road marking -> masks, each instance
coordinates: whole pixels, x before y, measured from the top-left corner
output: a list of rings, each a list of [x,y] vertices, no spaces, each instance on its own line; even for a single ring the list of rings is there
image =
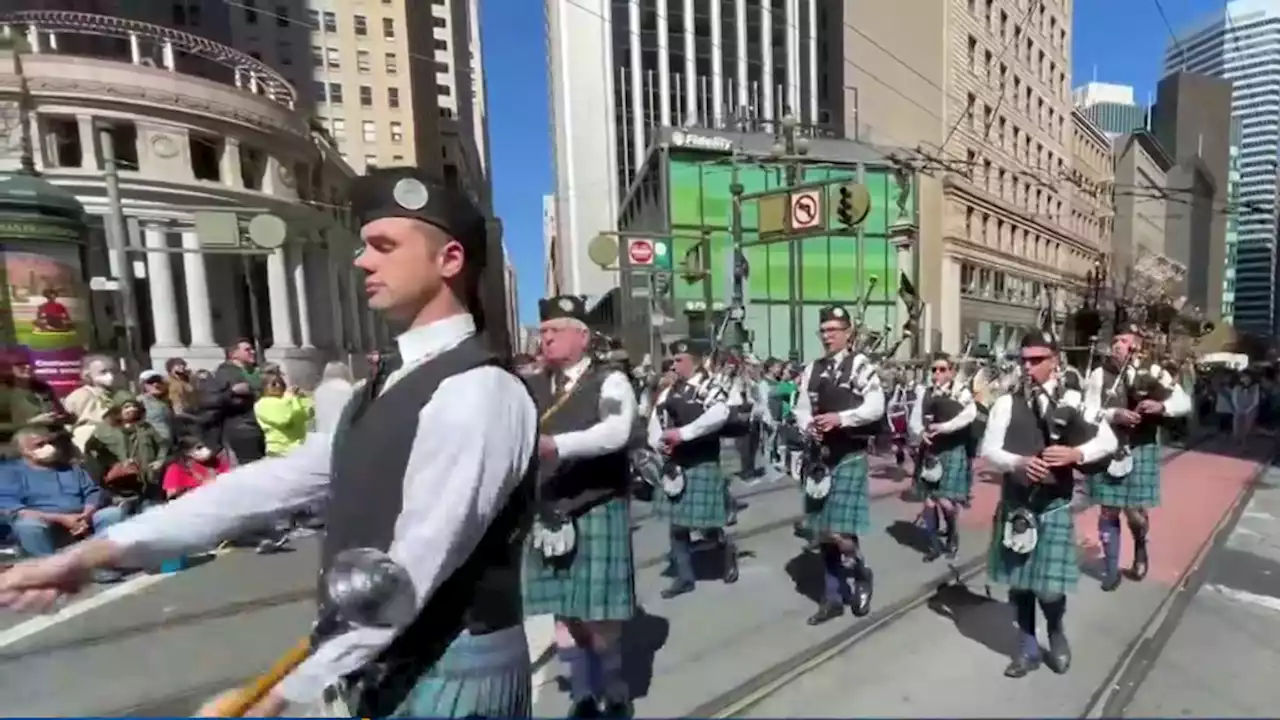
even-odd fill
[[[1224,597],[1241,603],[1254,605],[1275,612],[1280,612],[1280,598],[1259,594],[1215,584],[1210,584],[1205,587]]]
[[[79,601],[70,602],[54,613],[31,618],[0,633],[0,649],[12,645],[64,622],[141,591],[181,572],[168,573],[142,574],[120,583]],[[232,548],[221,548],[211,553],[216,556],[221,556],[231,552]]]

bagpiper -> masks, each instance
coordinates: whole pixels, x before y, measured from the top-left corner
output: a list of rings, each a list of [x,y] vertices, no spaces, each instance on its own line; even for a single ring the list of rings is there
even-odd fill
[[[536,516],[531,530],[525,566],[524,601],[527,615],[552,614],[556,617],[556,652],[568,669],[572,707],[569,717],[630,716],[630,694],[622,672],[621,625],[633,616],[635,605],[634,573],[629,495],[630,473],[627,450],[638,405],[629,377],[605,356],[593,359],[585,305],[578,296],[559,296],[539,301],[540,337],[544,372],[527,380],[541,413],[539,443],[540,477],[535,496]]]
[[[1064,630],[1066,593],[1074,589],[1079,579],[1073,518],[1069,511],[1076,466],[1099,461],[1116,449],[1116,438],[1107,425],[1092,426],[1078,409],[1081,400],[1063,389],[1057,377],[1058,345],[1050,334],[1036,329],[1021,340],[1022,387],[1013,393],[1000,396],[992,405],[980,455],[1003,473],[1001,500],[995,513],[993,535],[988,560],[988,571],[991,581],[1009,586],[1020,638],[1012,661],[1005,670],[1006,677],[1022,678],[1045,662],[1059,675],[1068,671],[1072,655]],[[1046,620],[1049,643],[1048,656],[1043,655],[1036,635],[1037,600]]]
[[[806,436],[805,461],[801,480],[805,487],[807,511],[806,526],[819,543],[824,569],[825,591],[817,612],[807,620],[811,626],[842,616],[847,602],[856,616],[868,615],[873,592],[873,574],[866,561],[858,539],[870,530],[870,510],[867,451],[885,413],[885,399],[876,367],[868,356],[851,347],[856,331],[848,310],[835,304],[819,310],[819,330],[826,356],[808,364],[802,375],[794,413],[799,430]],[[846,582],[845,556],[852,559],[853,589]]]
[[[717,386],[709,375],[704,375],[701,383],[694,382],[702,358],[690,340],[682,339],[671,343],[673,384],[660,391],[654,403],[656,410],[650,416],[648,430],[649,444],[665,456],[655,510],[670,522],[670,556],[674,580],[661,594],[668,599],[693,591],[696,586],[692,555],[691,531],[696,531],[723,549],[723,582],[734,583],[738,578],[736,549],[725,531],[730,513],[721,462],[721,432],[730,418],[730,398],[724,388]]]
[[[924,557],[924,562],[934,562],[945,553],[940,529],[940,521],[945,520],[946,529],[945,554],[951,558],[957,557],[959,540],[957,520],[960,508],[969,505],[972,484],[972,469],[968,451],[971,435],[971,424],[977,416],[977,408],[966,383],[958,380],[956,364],[947,353],[938,353],[933,356],[930,368],[931,377],[925,390],[918,394],[911,413],[909,426],[912,437],[920,446],[914,490],[924,503],[924,526],[929,542],[929,548]]]
[[[1118,449],[1104,468],[1089,475],[1087,484],[1090,501],[1101,506],[1098,522],[1099,539],[1103,549],[1104,571],[1101,586],[1104,591],[1115,591],[1121,583],[1120,560],[1122,541],[1121,514],[1125,515],[1134,543],[1133,560],[1129,575],[1137,582],[1145,578],[1149,567],[1148,534],[1150,522],[1148,510],[1160,505],[1160,430],[1165,418],[1182,417],[1191,411],[1191,399],[1161,365],[1141,362],[1142,337],[1137,327],[1127,324],[1121,326],[1112,338],[1109,359],[1091,372],[1085,384],[1085,405],[1099,423],[1104,421],[1112,427],[1118,439]]]

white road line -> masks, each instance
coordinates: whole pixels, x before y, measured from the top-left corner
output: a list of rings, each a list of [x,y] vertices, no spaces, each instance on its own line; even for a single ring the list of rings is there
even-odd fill
[[[55,613],[35,617],[0,632],[0,649],[12,645],[64,622],[139,592],[179,573],[156,573],[139,575],[84,599],[66,604]],[[229,553],[231,548],[221,548],[212,552],[216,557]]]
[[[1205,585],[1205,588],[1234,601],[1259,607],[1275,612],[1280,612],[1280,598],[1259,594],[1215,584]]]

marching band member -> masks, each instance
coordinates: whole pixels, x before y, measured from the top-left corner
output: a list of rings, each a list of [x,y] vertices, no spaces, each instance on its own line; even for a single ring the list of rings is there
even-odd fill
[[[675,577],[671,586],[661,592],[668,599],[693,591],[696,585],[692,556],[691,531],[697,530],[704,536],[718,541],[724,552],[723,581],[730,584],[738,580],[736,549],[724,530],[728,523],[730,510],[720,463],[721,431],[729,419],[731,398],[715,396],[709,378],[700,387],[691,382],[701,360],[690,340],[678,340],[670,345],[675,383],[659,392],[654,404],[657,410],[650,416],[648,430],[649,445],[666,456],[656,510],[670,522],[671,557]]]
[[[1000,396],[992,405],[980,455],[1003,473],[1002,496],[996,512],[988,570],[991,581],[1008,585],[1020,635],[1017,652],[1004,675],[1020,679],[1046,662],[1055,673],[1066,673],[1072,656],[1063,627],[1067,595],[1079,582],[1074,523],[1069,510],[1073,484],[1073,468],[1083,463],[1095,463],[1115,450],[1117,439],[1105,423],[1093,430],[1081,412],[1059,413],[1079,401],[1063,391],[1055,376],[1058,362],[1057,342],[1049,335],[1039,330],[1030,332],[1021,340],[1021,362],[1026,380],[1020,392]],[[1044,659],[1036,636],[1036,607],[1037,599],[1046,620],[1050,651]]]
[[[113,527],[105,536],[80,542],[58,555],[15,567],[0,575],[0,604],[12,607],[43,606],[80,587],[93,567],[139,567],[204,550],[251,527],[327,500],[327,522],[320,562],[327,570],[344,550],[382,550],[411,578],[411,613],[404,621],[375,626],[341,622],[322,595],[321,619],[313,631],[311,655],[247,714],[252,717],[281,715],[289,702],[311,704],[340,701],[354,717],[530,717],[531,667],[523,623],[520,569],[525,524],[533,492],[537,426],[536,407],[522,381],[489,352],[476,333],[484,325],[477,293],[487,251],[485,216],[465,194],[437,182],[417,167],[374,169],[351,185],[352,213],[361,226],[362,249],[353,264],[364,273],[370,306],[410,328],[397,337],[399,368],[384,354],[372,379],[356,391],[333,435],[316,435],[288,455],[243,465],[171,502]],[[239,693],[220,697],[200,713],[217,716]]]
[[[863,555],[858,538],[870,530],[867,450],[885,412],[885,399],[875,367],[866,355],[850,349],[855,332],[848,310],[838,304],[820,310],[819,329],[826,356],[810,363],[803,373],[794,412],[799,430],[819,446],[820,461],[806,463],[804,482],[808,509],[806,527],[819,542],[825,570],[825,593],[816,613],[807,620],[811,626],[842,616],[847,601],[856,617],[868,614],[873,591],[873,575]],[[852,593],[845,580],[844,556],[854,559]]]
[[[1133,563],[1130,572],[1132,578],[1140,581],[1145,577],[1149,565],[1148,542],[1149,520],[1148,509],[1160,505],[1160,429],[1163,418],[1181,417],[1191,411],[1191,399],[1165,370],[1157,365],[1141,366],[1137,358],[1143,342],[1137,328],[1130,325],[1121,327],[1112,339],[1110,357],[1104,365],[1094,369],[1085,383],[1085,402],[1087,410],[1099,420],[1110,424],[1118,438],[1119,449],[1106,468],[1088,476],[1088,490],[1091,501],[1101,506],[1098,522],[1099,539],[1103,549],[1105,570],[1101,588],[1106,591],[1115,591],[1121,583],[1119,564],[1122,544],[1121,513],[1126,517],[1134,543]]]
[[[915,492],[923,498],[925,530],[929,538],[929,549],[923,560],[933,562],[943,555],[943,547],[939,532],[941,513],[946,522],[946,554],[953,559],[958,553],[958,529],[957,520],[959,508],[968,504],[971,492],[972,472],[968,449],[971,425],[977,414],[977,409],[969,389],[956,381],[957,367],[947,353],[935,353],[930,368],[932,377],[927,388],[918,395],[913,405],[909,423],[910,433],[921,445],[921,462],[916,474]]]
[[[543,419],[539,442],[540,480],[536,499],[537,511],[525,566],[524,593],[526,615],[551,614],[556,615],[556,647],[568,669],[572,704],[569,717],[630,716],[629,693],[623,674],[619,642],[622,623],[632,618],[635,606],[627,447],[638,408],[629,377],[617,365],[595,363],[588,353],[590,337],[583,300],[575,296],[560,296],[540,301],[540,340],[546,372],[528,380]]]

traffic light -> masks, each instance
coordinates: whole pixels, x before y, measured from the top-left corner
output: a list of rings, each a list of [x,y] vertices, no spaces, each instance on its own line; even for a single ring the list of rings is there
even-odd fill
[[[852,193],[851,185],[844,184],[838,187],[838,194],[837,217],[840,223],[847,228],[852,228],[855,223]]]

